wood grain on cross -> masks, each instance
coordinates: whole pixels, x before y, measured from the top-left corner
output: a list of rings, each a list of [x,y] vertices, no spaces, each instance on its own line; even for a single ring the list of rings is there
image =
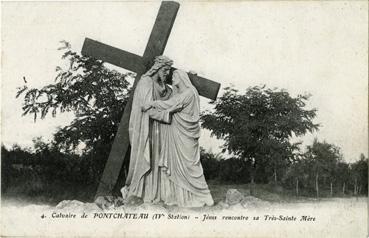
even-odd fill
[[[133,86],[133,92],[142,74],[146,72],[151,67],[155,57],[163,54],[167,42],[180,5],[176,2],[163,1],[161,5],[144,53],[142,57],[132,53],[86,38],[82,50],[82,54],[107,62],[137,73]],[[129,139],[128,128],[131,109],[133,97],[133,93],[130,96],[119,125],[117,133],[115,138],[97,190],[96,197],[103,195],[110,195],[118,179],[125,158],[130,157],[126,155],[129,148]],[[193,74],[189,74],[191,81],[198,91],[200,95],[210,99],[215,100],[217,96],[220,87],[219,83],[203,78]]]

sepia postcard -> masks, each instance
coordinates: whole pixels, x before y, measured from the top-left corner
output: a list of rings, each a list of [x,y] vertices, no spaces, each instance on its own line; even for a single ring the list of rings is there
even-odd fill
[[[4,237],[293,237],[368,237],[368,1],[54,1],[1,1],[1,190],[0,235]]]

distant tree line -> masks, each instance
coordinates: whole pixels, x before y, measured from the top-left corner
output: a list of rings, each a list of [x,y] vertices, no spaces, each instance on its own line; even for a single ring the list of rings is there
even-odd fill
[[[312,145],[307,147],[307,152],[301,154],[297,159],[278,171],[277,179],[273,170],[266,168],[258,168],[253,175],[250,172],[251,162],[234,157],[226,159],[219,155],[201,149],[201,159],[204,169],[204,173],[207,180],[214,180],[228,184],[237,184],[252,183],[252,176],[255,176],[254,183],[268,184],[280,186],[292,195],[314,197],[349,196],[368,195],[368,159],[362,153],[359,160],[349,163],[345,162],[336,151],[332,150],[335,146],[324,142],[319,142],[315,140]],[[327,154],[332,159],[327,159]]]
[[[251,161],[233,157],[226,159],[220,154],[215,154],[201,149],[201,160],[206,178],[210,183],[214,182],[226,184],[241,184],[252,183],[252,176],[254,176],[254,182],[258,184],[268,184],[281,187],[291,195],[312,197],[351,196],[368,195],[368,159],[362,153],[356,162],[348,163],[343,160],[336,147],[328,143],[315,140],[312,145],[307,147],[306,152],[301,154],[298,159],[291,163],[282,170],[277,171],[278,175],[276,179],[274,170],[260,167],[253,173],[249,170],[252,166]],[[2,157],[1,164],[1,187],[3,196],[41,197],[48,202],[57,202],[64,199],[72,199],[89,200],[93,199],[99,179],[94,170],[94,164],[88,155],[78,155],[70,152],[66,153],[51,147],[39,137],[34,142],[33,150],[22,148],[16,145],[8,149],[2,144],[1,153]]]
[[[51,203],[66,199],[76,199],[87,200],[92,199],[95,191],[98,179],[94,171],[94,164],[87,155],[80,155],[69,152],[62,152],[58,149],[42,141],[39,137],[35,141],[33,150],[14,145],[10,148],[1,145],[1,190],[3,197],[12,196],[30,198],[37,197],[44,201]]]

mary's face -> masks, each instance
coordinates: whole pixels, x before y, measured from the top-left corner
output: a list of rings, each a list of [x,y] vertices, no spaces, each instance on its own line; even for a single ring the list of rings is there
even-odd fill
[[[175,86],[177,86],[180,82],[180,81],[179,77],[177,73],[173,73],[172,81],[172,85]]]

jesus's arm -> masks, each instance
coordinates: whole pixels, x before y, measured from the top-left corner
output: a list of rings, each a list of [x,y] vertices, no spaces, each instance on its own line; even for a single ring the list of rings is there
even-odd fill
[[[150,118],[159,121],[166,123],[170,123],[171,121],[171,117],[173,113],[178,112],[182,110],[184,106],[183,102],[182,97],[181,95],[177,95],[167,100],[160,100],[152,101],[146,104],[144,107],[148,112]]]
[[[182,105],[180,105],[176,104],[169,108],[164,110],[161,110],[156,108],[152,108],[149,110],[148,111],[149,117],[152,119],[166,123],[171,123],[171,118],[173,113],[181,111],[183,109]]]

